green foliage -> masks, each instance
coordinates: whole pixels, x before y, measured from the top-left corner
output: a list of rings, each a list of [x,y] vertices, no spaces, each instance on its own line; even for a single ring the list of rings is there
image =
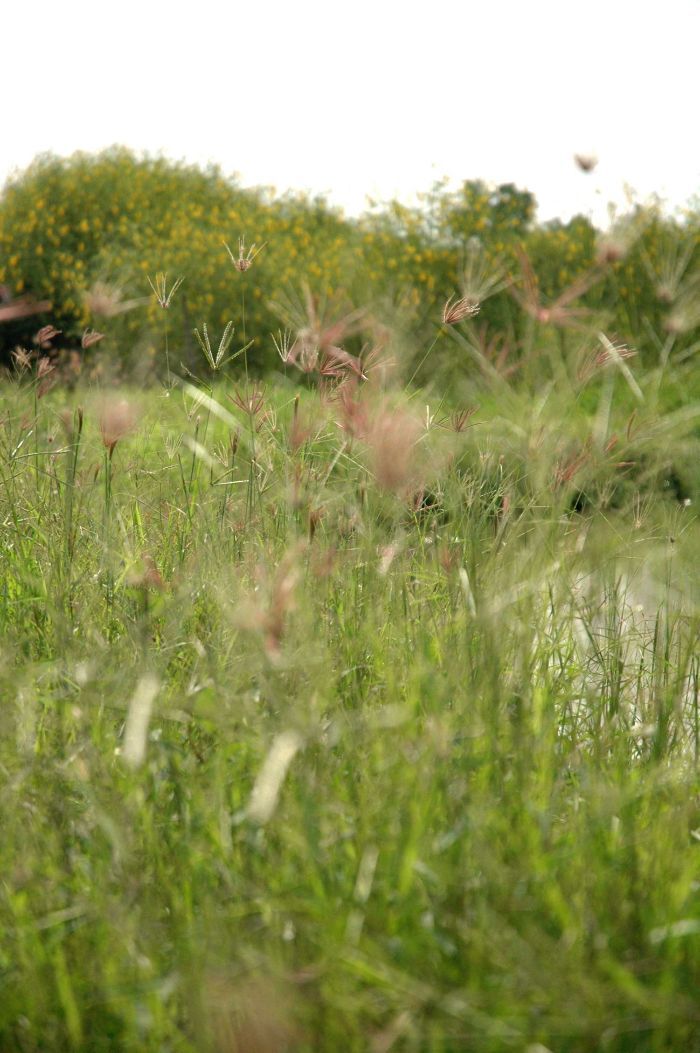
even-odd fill
[[[346,225],[320,202],[290,198],[275,202],[265,191],[242,190],[215,169],[204,171],[155,159],[139,160],[120,148],[97,156],[78,154],[67,160],[40,158],[23,176],[5,188],[0,213],[0,254],[3,278],[18,292],[41,290],[53,303],[52,321],[75,340],[88,323],[108,330],[124,357],[152,353],[153,334],[161,329],[158,308],[149,295],[148,276],[161,272],[186,279],[171,309],[171,330],[177,334],[188,359],[195,347],[192,329],[205,323],[218,327],[234,316],[239,332],[242,328],[242,283],[246,283],[247,324],[258,333],[270,332],[279,323],[266,303],[301,275],[326,293],[340,286],[353,245],[344,237]],[[223,242],[236,245],[240,235],[267,245],[249,275],[235,271]],[[89,298],[97,283],[117,302],[104,308],[104,296]],[[132,309],[121,313],[120,304],[132,302]]]
[[[507,183],[493,189],[474,179],[453,190],[439,182],[415,209],[392,202],[350,221],[321,201],[302,196],[277,198],[269,190],[242,188],[214,167],[205,171],[159,159],[142,159],[117,148],[96,156],[78,154],[66,160],[43,156],[5,188],[0,204],[0,278],[18,294],[29,292],[53,302],[50,320],[64,332],[64,344],[75,347],[86,325],[107,333],[98,356],[149,373],[163,337],[163,320],[150,293],[148,277],[160,272],[185,280],[169,311],[169,332],[189,368],[199,352],[192,331],[205,323],[216,330],[234,319],[237,349],[254,333],[249,359],[253,368],[268,368],[276,358],[269,336],[280,324],[275,304],[302,297],[306,286],[314,297],[367,308],[367,325],[351,342],[351,351],[376,338],[377,324],[395,323],[397,309],[410,314],[414,335],[421,341],[439,317],[443,302],[454,292],[485,294],[480,321],[499,339],[513,341],[515,355],[526,330],[506,286],[522,287],[521,251],[533,261],[543,301],[548,303],[597,267],[600,278],[582,299],[621,340],[636,340],[639,351],[652,360],[660,353],[652,333],[674,332],[680,347],[692,347],[700,321],[697,309],[699,222],[696,212],[674,220],[653,207],[639,207],[618,219],[604,239],[580,215],[567,223],[536,224],[534,196]],[[236,246],[240,236],[265,247],[248,271],[238,272],[223,243]],[[5,331],[6,348],[30,340],[35,322]],[[481,273],[505,279],[486,288],[473,280],[475,252]]]
[[[535,327],[515,373],[482,353],[472,322],[446,328],[443,354],[463,362],[451,386],[417,392],[383,388],[378,364],[337,377],[308,372],[309,389],[220,377],[217,387],[169,381],[165,391],[46,388],[48,358],[20,356],[0,391],[0,511],[5,531],[0,553],[0,825],[0,1048],[30,1053],[46,1050],[211,1053],[558,1050],[564,1053],[664,1053],[700,1049],[697,991],[700,984],[700,641],[697,498],[700,493],[698,403],[691,395],[692,362],[670,354],[650,367],[609,349],[591,365],[589,345],[567,346]],[[216,364],[220,327],[203,352]],[[154,280],[164,302],[172,285]]]

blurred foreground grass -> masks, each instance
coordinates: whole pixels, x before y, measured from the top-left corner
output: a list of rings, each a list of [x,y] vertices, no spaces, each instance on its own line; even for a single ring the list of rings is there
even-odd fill
[[[208,394],[185,382],[159,391],[41,391],[41,377],[6,381],[1,399],[0,795],[0,1048],[15,1051],[102,1050],[264,1053],[287,1051],[688,1051],[700,1049],[700,888],[698,528],[694,510],[700,449],[696,404],[683,399],[683,383],[656,372],[636,373],[638,406],[621,378],[613,399],[612,365],[579,399],[559,379],[531,390],[493,378],[474,413],[468,390],[452,389],[449,399],[353,381],[300,393],[281,376],[266,387],[223,382]]]

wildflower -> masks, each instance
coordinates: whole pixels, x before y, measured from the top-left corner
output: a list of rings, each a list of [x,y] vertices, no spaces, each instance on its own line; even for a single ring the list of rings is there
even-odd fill
[[[257,249],[255,243],[253,243],[246,254],[245,250],[245,240],[244,236],[240,236],[238,242],[238,257],[235,256],[226,242],[223,243],[231,259],[235,268],[242,273],[248,270],[257,256],[265,246],[265,242]]]
[[[616,365],[638,401],[643,402],[644,398],[643,394],[626,363],[625,359],[632,357],[635,353],[622,344],[614,344],[604,333],[598,332],[598,339],[603,349],[603,357],[602,364],[606,365],[610,363]]]
[[[160,307],[164,309],[168,309],[174,295],[184,280],[184,276],[176,279],[171,288],[169,294],[167,291],[167,275],[160,271],[153,282],[149,276],[148,281]]]
[[[323,355],[319,368],[319,375],[327,377],[342,377],[348,371],[363,379],[367,379],[362,370],[362,364],[360,359],[346,352],[341,347],[329,346]]]
[[[480,305],[476,303],[469,297],[463,297],[455,300],[454,296],[450,296],[443,309],[443,323],[447,325],[455,325],[465,318],[472,317],[478,313],[480,309]]]
[[[373,346],[365,345],[360,352],[359,359],[362,379],[366,379],[386,378],[389,371],[395,364],[395,359],[386,357],[384,353],[384,345],[380,343]]]

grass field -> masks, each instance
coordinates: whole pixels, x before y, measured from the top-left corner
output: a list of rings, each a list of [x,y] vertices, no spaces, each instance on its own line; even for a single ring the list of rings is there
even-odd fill
[[[211,389],[184,379],[149,390],[46,387],[37,359],[21,360],[1,386],[0,771],[0,1049],[22,1053],[51,1050],[243,1053],[517,1051],[570,1053],[700,1051],[700,647],[697,498],[700,473],[700,406],[693,395],[692,358],[640,365],[594,338],[577,373],[554,342],[533,374],[507,379],[468,342],[469,321],[455,328],[454,354],[463,355],[463,381],[421,390],[352,371],[298,388],[281,372],[263,387],[246,378],[240,361]]]

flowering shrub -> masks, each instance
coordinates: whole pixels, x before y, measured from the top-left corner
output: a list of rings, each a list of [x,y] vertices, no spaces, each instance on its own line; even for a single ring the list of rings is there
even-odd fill
[[[27,292],[53,303],[50,318],[74,347],[88,325],[107,333],[99,351],[121,362],[147,364],[162,342],[164,318],[148,280],[158,273],[184,280],[168,309],[167,322],[172,345],[185,363],[196,361],[197,347],[192,331],[206,322],[216,329],[235,323],[234,349],[254,339],[248,354],[251,365],[264,368],[279,360],[269,335],[280,327],[280,305],[313,301],[334,303],[343,292],[349,309],[363,305],[368,320],[396,321],[398,311],[408,312],[414,340],[421,341],[440,320],[441,304],[454,293],[483,305],[478,322],[491,332],[511,335],[515,347],[528,315],[514,294],[524,281],[523,254],[533,268],[542,304],[552,301],[572,284],[599,269],[581,297],[584,305],[602,313],[621,338],[671,331],[683,342],[700,322],[697,300],[700,217],[693,213],[681,221],[664,217],[658,209],[638,209],[623,217],[603,240],[585,217],[537,225],[533,195],[508,183],[494,189],[479,181],[467,181],[455,191],[438,182],[415,209],[391,202],[351,221],[319,199],[299,195],[276,198],[269,189],[244,189],[215,168],[204,170],[159,159],[139,159],[125,149],[116,148],[98,155],[77,154],[67,159],[42,157],[6,187],[0,201],[0,280],[16,294]],[[237,266],[239,239],[257,247],[251,266]],[[29,321],[1,335],[14,346],[18,332],[28,341],[33,323]],[[350,340],[356,353],[371,335],[359,325]]]

